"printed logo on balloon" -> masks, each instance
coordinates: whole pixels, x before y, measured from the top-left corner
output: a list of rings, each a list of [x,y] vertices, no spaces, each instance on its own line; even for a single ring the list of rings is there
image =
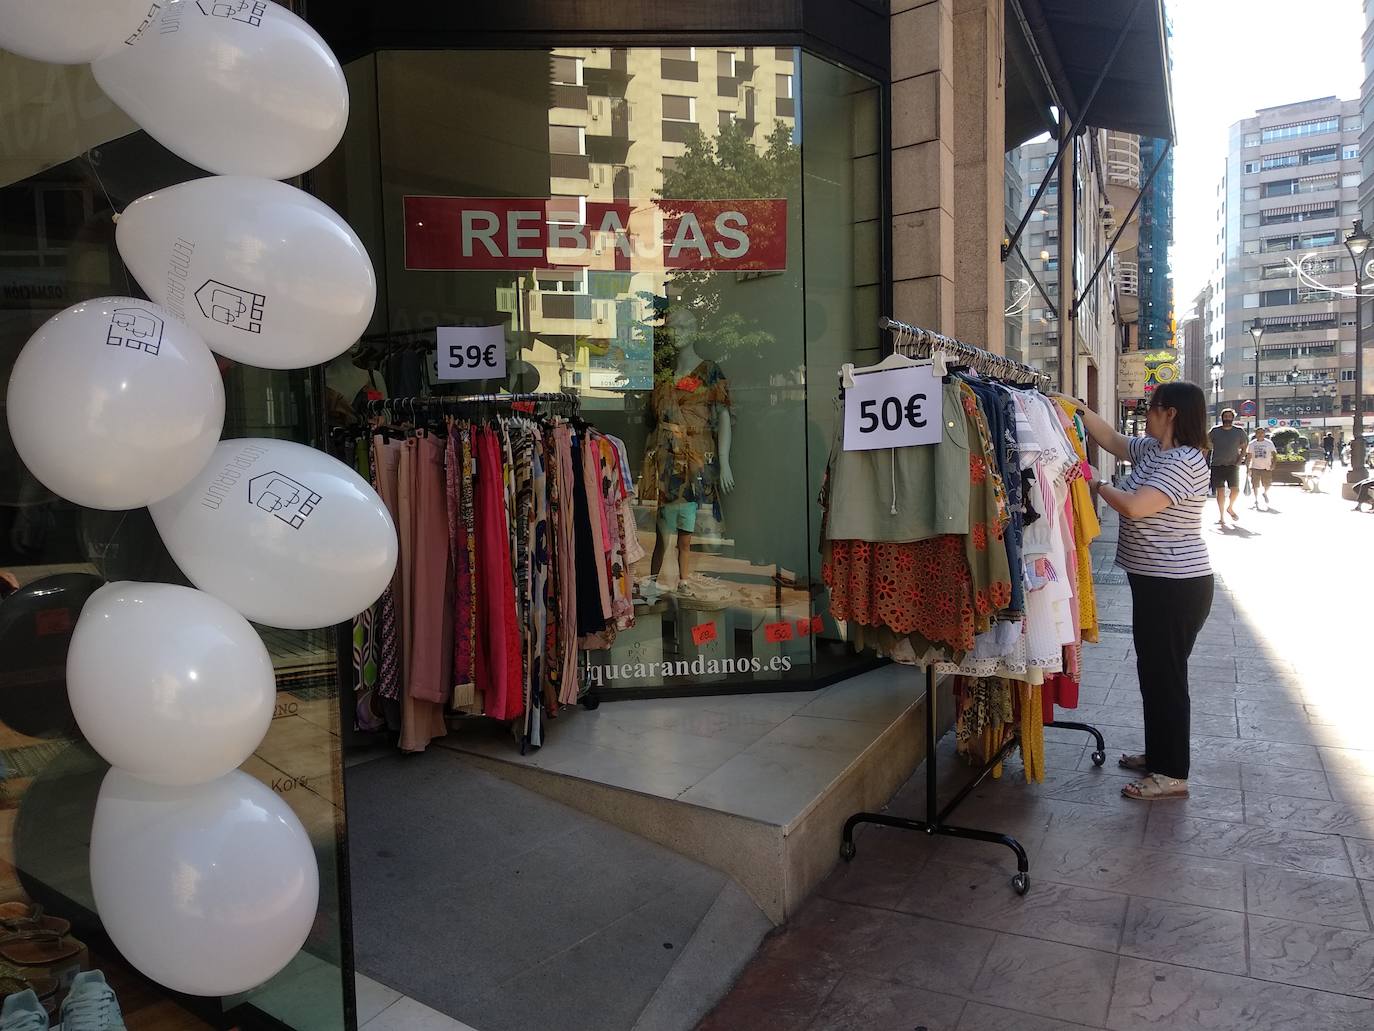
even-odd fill
[[[271,439],[221,440],[225,393],[213,353],[266,369],[297,369],[326,362],[351,347],[369,323],[377,297],[374,267],[358,236],[327,204],[280,181],[312,169],[339,144],[348,120],[348,91],[339,61],[315,31],[289,10],[264,0],[0,0],[0,47],[51,63],[89,63],[100,87],[153,138],[210,175],[145,195],[116,218],[116,244],[129,271],[153,300],[113,296],[84,301],[50,318],[21,350],[9,381],[7,417],[17,451],[28,470],[53,492],[84,507],[118,510],[148,507],[170,553],[196,589],[156,583],[110,583],[91,594],[76,623],[67,657],[68,699],[88,742],[111,764],[96,806],[90,849],[91,883],[105,930],[126,959],[148,977],[176,991],[217,997],[247,991],[280,972],[304,945],[318,910],[319,875],[309,837],[293,811],[266,786],[237,769],[261,745],[276,707],[272,658],[248,620],[292,630],[342,623],[374,602],[394,574],[398,540],[390,515],[372,487],[342,462],[301,444]]]

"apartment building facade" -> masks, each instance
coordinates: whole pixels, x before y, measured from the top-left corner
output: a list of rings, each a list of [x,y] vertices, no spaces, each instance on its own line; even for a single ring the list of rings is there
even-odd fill
[[[1237,408],[1246,422],[1261,421],[1274,427],[1293,424],[1318,433],[1324,427],[1349,435],[1354,407],[1355,304],[1352,294],[1353,275],[1343,239],[1359,212],[1361,115],[1359,101],[1327,97],[1265,109],[1231,126],[1225,172],[1218,190],[1217,233],[1218,258],[1212,282],[1217,310],[1210,322],[1210,358],[1220,359],[1216,403]],[[1261,327],[1256,383],[1256,347],[1251,328]]]

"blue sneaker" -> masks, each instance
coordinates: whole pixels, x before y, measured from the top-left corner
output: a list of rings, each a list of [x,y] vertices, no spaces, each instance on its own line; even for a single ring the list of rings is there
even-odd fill
[[[0,1009],[0,1031],[49,1031],[49,1022],[47,1013],[35,992],[30,989],[8,996]]]
[[[65,1031],[126,1031],[121,1010],[114,993],[100,971],[88,971],[77,975],[61,1008],[61,1028]],[[1,1025],[0,1031],[10,1031]]]

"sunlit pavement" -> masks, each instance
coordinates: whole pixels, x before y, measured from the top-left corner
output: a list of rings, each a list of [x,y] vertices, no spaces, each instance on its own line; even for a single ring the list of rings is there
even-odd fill
[[[771,936],[733,991],[701,1026],[703,1031],[889,1029],[993,1031],[1290,1029],[1349,1031],[1374,1027],[1374,647],[1374,515],[1354,513],[1338,492],[1343,470],[1336,469],[1319,495],[1275,485],[1271,513],[1255,512],[1248,497],[1239,498],[1240,529],[1206,533],[1222,585],[1191,662],[1193,758],[1190,799],[1152,803],[1124,800],[1117,755],[1144,750],[1128,588],[1110,563],[1115,527],[1111,521],[1095,551],[1102,641],[1087,648],[1080,709],[1064,716],[1097,724],[1107,737],[1108,763],[1095,769],[1084,734],[1048,729],[1045,784],[1027,786],[1018,760],[970,796],[954,822],[1015,834],[1030,853],[1032,885],[1024,899],[1010,889],[1011,854],[999,846],[871,828],[859,835],[857,859],[839,867],[790,925]],[[922,815],[924,773],[920,771],[891,802],[893,812]],[[941,742],[939,762],[944,782],[963,776],[949,735]]]

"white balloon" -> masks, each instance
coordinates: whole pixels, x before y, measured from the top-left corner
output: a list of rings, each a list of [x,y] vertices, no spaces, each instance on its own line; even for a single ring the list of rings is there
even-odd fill
[[[348,620],[376,600],[392,577],[398,554],[396,530],[386,507],[371,486],[353,470],[325,453],[294,442],[269,439],[232,439],[221,442],[205,469],[179,492],[149,508],[165,544],[182,571],[200,589],[219,597],[252,621],[289,630],[319,628]]]
[[[351,346],[363,333],[373,313],[376,296],[375,272],[365,247],[347,223],[319,199],[275,180],[245,177],[207,177],[145,195],[127,207],[118,220],[116,239],[122,258],[151,297],[177,314],[219,354],[263,368],[290,369],[325,363]]]
[[[202,340],[159,306],[132,297],[105,297],[79,303],[50,318],[28,341],[14,365],[7,392],[8,423],[17,451],[29,470],[55,494],[86,507],[110,510],[136,509],[180,490],[205,464],[221,435],[224,413],[224,391],[215,359]]]
[[[150,135],[189,162],[214,173],[284,179],[306,172],[327,157],[341,140],[348,117],[348,88],[338,60],[324,41],[304,20],[270,0],[165,0],[149,25],[126,45],[92,63],[92,71],[101,88]]]
[[[120,46],[139,29],[141,23],[148,15],[152,0],[0,0],[0,48],[36,60],[61,64],[87,63]]]
[[[107,934],[127,960],[149,978],[174,991],[213,998],[250,990],[280,972],[303,946],[318,910],[319,883],[315,857],[307,833],[289,807],[262,783],[237,770],[207,784],[181,787],[154,785],[115,767],[106,775],[98,797],[91,834],[90,875],[97,909]]]
[[[67,687],[72,710],[88,742],[107,761],[141,778],[161,784],[186,785],[209,782],[235,769],[253,753],[269,729],[276,701],[273,665],[267,649],[247,620],[223,602],[203,592],[170,584],[121,582],[106,585],[93,594],[82,609],[67,654]]]

